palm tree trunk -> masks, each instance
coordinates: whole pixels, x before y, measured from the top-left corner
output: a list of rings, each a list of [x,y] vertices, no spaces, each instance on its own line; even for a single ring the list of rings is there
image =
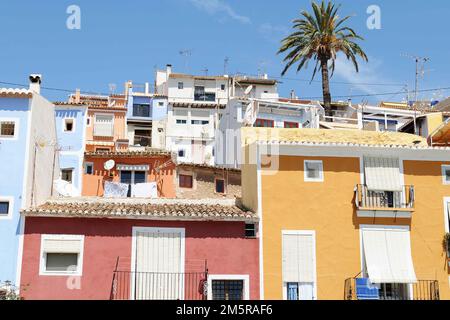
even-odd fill
[[[324,106],[326,116],[332,116],[331,103],[332,100],[331,97],[329,81],[328,63],[328,59],[325,58],[321,59],[322,82]]]

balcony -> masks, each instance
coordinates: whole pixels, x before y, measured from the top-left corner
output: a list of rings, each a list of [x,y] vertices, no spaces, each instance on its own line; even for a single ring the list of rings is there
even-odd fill
[[[216,95],[215,93],[211,93],[203,92],[201,93],[195,93],[194,96],[194,101],[209,102],[216,102]]]
[[[417,283],[411,284],[388,284],[374,285],[370,288],[365,286],[361,286],[361,279],[364,283],[365,279],[359,278],[350,278],[345,281],[344,298],[346,300],[404,300],[429,301],[440,300],[439,289],[439,282],[435,280],[418,280]]]
[[[355,205],[356,203],[358,217],[405,218],[411,218],[414,211],[415,203],[414,186],[403,186],[401,191],[396,192],[390,191],[370,191],[366,185],[357,185],[355,188]]]

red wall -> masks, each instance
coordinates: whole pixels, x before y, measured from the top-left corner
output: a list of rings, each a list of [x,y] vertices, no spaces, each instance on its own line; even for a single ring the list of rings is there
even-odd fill
[[[245,239],[244,222],[183,222],[95,219],[37,218],[26,218],[23,254],[21,284],[27,287],[23,294],[26,299],[109,299],[111,290],[112,278],[118,256],[121,260],[120,267],[129,271],[131,258],[132,232],[132,227],[152,227],[185,228],[186,261],[199,260],[207,260],[209,274],[248,274],[250,278],[250,299],[259,300],[259,247],[257,239]],[[41,234],[58,234],[85,235],[84,246],[83,271],[80,290],[69,290],[66,285],[67,277],[51,276],[39,276]],[[199,270],[189,270],[190,266],[186,263],[186,272]]]

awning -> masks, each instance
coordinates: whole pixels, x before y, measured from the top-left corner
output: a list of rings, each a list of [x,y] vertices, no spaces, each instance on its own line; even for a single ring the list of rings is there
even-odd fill
[[[117,170],[120,171],[148,171],[150,170],[150,166],[148,165],[134,165],[120,164],[118,165],[117,166]]]
[[[403,190],[401,180],[399,159],[397,158],[366,157],[364,157],[365,177],[365,181],[369,191],[388,191],[399,192]]]
[[[411,252],[410,237],[410,233],[408,229],[384,228],[368,228],[362,228],[364,253],[367,270],[372,283],[416,283],[417,279],[415,274]]]

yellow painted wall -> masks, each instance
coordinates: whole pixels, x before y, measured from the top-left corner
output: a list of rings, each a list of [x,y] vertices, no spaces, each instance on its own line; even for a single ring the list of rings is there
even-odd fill
[[[280,169],[276,175],[262,175],[263,261],[265,299],[282,299],[282,249],[281,238],[282,230],[316,230],[316,236],[318,299],[344,299],[344,279],[356,276],[361,270],[360,243],[359,224],[391,225],[411,225],[411,219],[357,219],[354,204],[354,187],[360,183],[360,158],[304,157],[281,156],[280,161]],[[418,278],[422,280],[440,279],[440,290],[442,299],[450,299],[448,275],[442,248],[442,241],[444,233],[444,221],[443,196],[450,196],[450,186],[443,186],[440,170],[440,163],[421,163],[405,162],[405,183],[416,185],[417,212],[413,214],[411,237],[414,263]],[[321,183],[304,182],[303,162],[305,159],[314,160],[323,160],[325,181]]]

